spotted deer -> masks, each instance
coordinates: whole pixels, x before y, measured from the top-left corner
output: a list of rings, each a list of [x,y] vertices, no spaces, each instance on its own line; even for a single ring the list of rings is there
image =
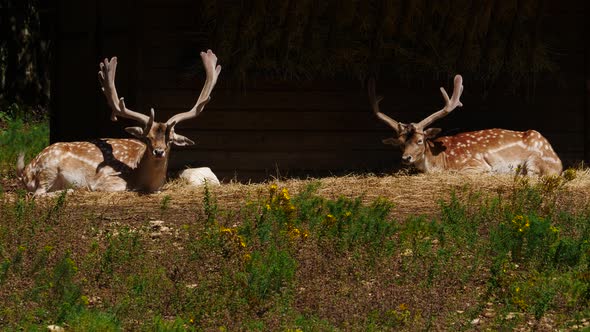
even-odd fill
[[[210,96],[222,67],[217,64],[217,56],[210,50],[200,54],[206,73],[206,80],[195,105],[188,111],[174,115],[165,122],[156,122],[153,107],[148,115],[132,111],[125,106],[124,98],[119,98],[115,86],[115,77],[117,65],[117,58],[106,59],[100,63],[98,75],[101,88],[112,111],[110,120],[115,121],[120,117],[136,121],[139,125],[124,129],[136,138],[122,139],[106,138],[87,141],[56,143],[47,147],[24,168],[24,157],[20,155],[17,164],[17,173],[27,190],[39,194],[72,188],[86,188],[92,191],[123,191],[128,190],[144,192],[158,191],[165,183],[169,156],[171,145],[183,146],[195,144],[192,140],[175,132],[175,125],[198,116],[210,100]]]
[[[384,98],[376,96],[374,79],[370,79],[368,83],[368,93],[373,112],[379,119],[391,127],[395,137],[384,139],[383,143],[393,145],[402,149],[402,163],[413,166],[422,172],[448,171],[446,170],[504,173],[519,171],[524,174],[551,175],[561,174],[562,166],[561,161],[546,138],[535,130],[517,131],[502,129],[490,129],[461,133],[453,136],[435,137],[441,132],[441,128],[426,128],[434,122],[452,112],[455,108],[463,106],[459,98],[463,91],[462,78],[459,74],[454,77],[454,90],[450,99],[444,88],[440,88],[445,104],[443,108],[417,123],[404,124],[393,119],[380,111],[379,103]]]

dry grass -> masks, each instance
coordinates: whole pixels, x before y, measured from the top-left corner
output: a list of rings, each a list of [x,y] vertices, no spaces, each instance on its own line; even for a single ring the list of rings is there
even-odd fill
[[[317,194],[328,199],[335,199],[339,197],[354,198],[361,197],[364,202],[371,202],[380,196],[395,204],[394,213],[401,219],[411,215],[431,215],[439,210],[436,202],[448,199],[453,191],[462,190],[479,191],[493,195],[507,193],[514,183],[514,175],[445,173],[423,174],[409,174],[401,172],[386,176],[362,175],[353,175],[315,179],[292,179],[270,180],[264,183],[247,184],[235,182],[227,183],[209,188],[217,199],[220,209],[237,209],[250,199],[266,195],[269,184],[273,183],[288,189],[295,196],[313,182],[321,183]],[[174,180],[167,183],[161,192],[147,195],[130,192],[107,193],[78,190],[67,196],[68,200],[86,208],[108,207],[123,210],[128,214],[149,211],[159,207],[166,196],[170,202],[169,209],[184,210],[202,202],[203,197],[203,187],[193,187],[179,180]],[[572,208],[584,207],[590,197],[590,170],[577,170],[575,179],[569,182],[561,194]],[[15,191],[17,186],[13,180],[6,187],[9,195]],[[529,178],[532,183],[539,179]]]

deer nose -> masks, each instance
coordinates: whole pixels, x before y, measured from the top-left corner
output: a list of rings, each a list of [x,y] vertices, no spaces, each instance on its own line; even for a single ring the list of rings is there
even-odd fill
[[[410,155],[403,155],[402,157],[402,161],[405,163],[411,163],[413,161],[413,157]]]
[[[153,155],[157,157],[164,157],[165,153],[165,150],[161,149],[154,149],[153,151]]]

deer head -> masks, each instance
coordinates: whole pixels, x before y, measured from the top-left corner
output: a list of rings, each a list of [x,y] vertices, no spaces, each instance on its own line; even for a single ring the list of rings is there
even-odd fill
[[[381,120],[392,128],[394,132],[394,136],[383,140],[383,144],[390,144],[402,149],[402,162],[411,165],[422,161],[426,151],[427,144],[440,133],[441,128],[427,128],[435,121],[447,115],[457,107],[461,107],[460,97],[463,91],[462,78],[459,74],[454,77],[454,90],[450,99],[446,91],[442,86],[440,89],[446,105],[440,110],[432,114],[418,123],[413,123],[407,124],[399,122],[386,115],[380,111],[379,104],[383,98],[375,94],[375,82],[372,77],[368,83],[368,90],[369,100],[375,115]]]
[[[155,112],[151,108],[149,116],[130,110],[126,106],[123,98],[119,98],[115,86],[115,79],[117,64],[117,58],[113,57],[110,61],[107,59],[100,63],[100,69],[98,75],[102,90],[112,111],[111,116],[111,121],[117,121],[117,117],[122,117],[137,121],[140,125],[124,128],[127,132],[139,139],[146,144],[146,156],[155,160],[160,159],[167,159],[169,154],[171,144],[182,146],[192,145],[195,143],[185,136],[177,134],[174,129],[175,125],[179,123],[196,117],[201,113],[205,106],[210,100],[210,94],[216,83],[219,74],[221,70],[221,66],[217,65],[217,58],[211,50],[200,54],[206,73],[206,80],[203,88],[196,103],[191,110],[173,116],[165,122],[154,122]]]

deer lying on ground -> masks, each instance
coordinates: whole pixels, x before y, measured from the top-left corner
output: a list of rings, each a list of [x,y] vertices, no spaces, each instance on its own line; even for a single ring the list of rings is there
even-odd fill
[[[445,104],[444,108],[432,114],[418,123],[403,124],[380,112],[379,103],[383,98],[375,95],[375,83],[373,79],[369,79],[368,86],[369,100],[375,115],[394,130],[394,137],[383,140],[383,143],[400,147],[402,151],[402,163],[413,166],[421,172],[448,171],[446,170],[504,173],[519,171],[525,174],[550,175],[559,175],[563,169],[561,161],[546,138],[533,129],[524,132],[501,129],[490,129],[461,133],[456,135],[435,138],[440,132],[441,128],[427,128],[435,121],[447,115],[457,107],[461,107],[460,97],[463,91],[462,77],[458,74],[454,79],[454,90],[450,99],[444,88],[440,88]]]
[[[175,133],[175,125],[198,116],[210,100],[210,96],[222,67],[217,64],[217,56],[210,50],[200,54],[206,73],[205,83],[196,103],[191,110],[174,115],[165,122],[154,122],[154,111],[152,107],[149,116],[127,109],[123,98],[119,98],[115,86],[115,78],[117,63],[117,58],[106,59],[100,63],[99,80],[103,92],[112,111],[111,120],[116,122],[118,116],[136,121],[140,126],[124,128],[136,139],[118,139],[108,138],[76,142],[60,142],[47,147],[24,168],[24,156],[18,156],[17,173],[27,190],[33,192],[37,195],[53,191],[75,188],[86,188],[93,191],[121,191],[130,190],[144,192],[158,191],[165,183],[170,149],[172,144],[179,146],[194,145],[193,141],[186,137]]]

